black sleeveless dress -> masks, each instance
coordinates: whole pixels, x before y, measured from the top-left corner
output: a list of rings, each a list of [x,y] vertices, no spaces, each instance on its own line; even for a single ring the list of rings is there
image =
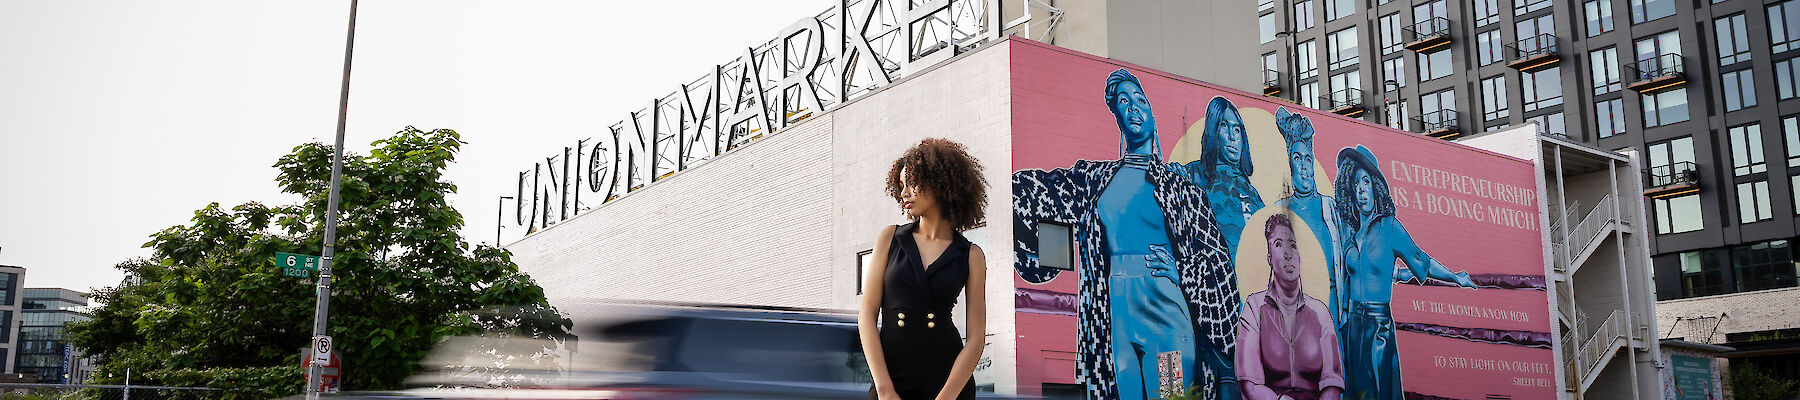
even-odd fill
[[[912,234],[917,228],[917,222],[896,227],[890,247],[888,266],[884,276],[879,335],[889,374],[897,393],[904,400],[933,399],[945,385],[955,361],[964,346],[951,312],[959,294],[963,293],[969,273],[969,241],[959,233],[955,234],[950,245],[930,266],[925,266]],[[964,385],[958,399],[974,399],[975,386],[972,376]],[[876,391],[871,387],[868,399],[877,399]]]

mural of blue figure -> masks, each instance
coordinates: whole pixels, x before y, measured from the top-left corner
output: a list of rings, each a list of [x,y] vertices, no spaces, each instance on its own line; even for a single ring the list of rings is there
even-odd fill
[[[1346,284],[1339,288],[1346,302],[1339,334],[1342,341],[1347,399],[1403,399],[1394,323],[1391,312],[1392,286],[1396,281],[1411,281],[1417,276],[1453,282],[1464,287],[1475,288],[1466,272],[1453,272],[1421,249],[1395,216],[1396,208],[1375,157],[1366,147],[1358,146],[1341,150],[1337,157],[1339,173],[1336,180],[1336,213],[1339,225],[1341,266],[1347,278]],[[1395,269],[1395,260],[1403,262],[1407,269]]]
[[[1323,250],[1331,292],[1327,301],[1332,321],[1343,321],[1341,307],[1346,303],[1339,297],[1346,292],[1337,289],[1344,284],[1345,277],[1337,267],[1339,261],[1336,229],[1338,225],[1334,198],[1319,192],[1316,177],[1313,137],[1316,132],[1309,119],[1302,115],[1290,112],[1284,106],[1276,111],[1276,125],[1285,139],[1290,170],[1290,182],[1285,197],[1277,201],[1277,205],[1288,209],[1309,227]]]
[[[1107,78],[1106,99],[1121,132],[1120,160],[1076,162],[1072,167],[1049,170],[1024,170],[1013,173],[1016,267],[1024,279],[1051,279],[1055,274],[1038,265],[1037,225],[1046,222],[1072,226],[1080,258],[1079,367],[1090,399],[1144,399],[1160,397],[1158,358],[1178,351],[1184,384],[1196,382],[1216,399],[1237,399],[1235,377],[1231,363],[1239,298],[1227,248],[1201,188],[1187,179],[1182,166],[1163,162],[1150,105],[1137,78],[1121,68]]]
[[[1215,97],[1208,105],[1203,133],[1200,159],[1182,166],[1187,177],[1206,191],[1208,204],[1215,214],[1215,221],[1225,237],[1229,255],[1235,257],[1237,245],[1248,216],[1265,206],[1259,194],[1247,178],[1254,173],[1253,163],[1248,150],[1249,144],[1243,121],[1235,105],[1222,97]]]

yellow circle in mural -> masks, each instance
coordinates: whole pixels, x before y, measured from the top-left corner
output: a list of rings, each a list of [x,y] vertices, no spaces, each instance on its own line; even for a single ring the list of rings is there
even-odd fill
[[[1304,293],[1324,303],[1328,301],[1331,283],[1324,250],[1309,226],[1289,210],[1278,205],[1271,204],[1249,217],[1237,250],[1236,267],[1240,297],[1247,297],[1253,293],[1268,290],[1271,274],[1268,258],[1269,253],[1264,230],[1267,222],[1273,215],[1285,213],[1292,224],[1301,260],[1301,281]]]
[[[1248,178],[1265,205],[1265,210],[1276,206],[1276,202],[1289,196],[1292,172],[1286,141],[1279,129],[1274,115],[1271,111],[1258,108],[1239,108],[1238,112],[1243,121],[1249,146],[1247,153],[1251,158],[1254,169]],[[1172,150],[1168,161],[1183,164],[1199,160],[1201,156],[1206,118],[1202,117],[1191,125]],[[1315,187],[1317,192],[1329,196],[1334,193],[1334,185],[1321,161],[1325,157],[1335,157],[1335,153],[1320,155],[1315,145],[1313,162]],[[1241,238],[1261,237],[1262,221],[1266,221],[1266,216],[1247,225]],[[1240,242],[1253,243],[1256,242],[1240,238]]]

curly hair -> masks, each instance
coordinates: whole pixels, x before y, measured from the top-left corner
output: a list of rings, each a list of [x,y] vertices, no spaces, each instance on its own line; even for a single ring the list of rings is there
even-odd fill
[[[1360,171],[1367,173],[1371,180],[1373,202],[1375,203],[1370,218],[1396,215],[1396,208],[1385,179],[1380,170],[1364,163],[1347,159],[1340,156],[1338,177],[1335,182],[1336,210],[1338,217],[1345,225],[1346,232],[1354,232],[1362,227],[1363,219],[1355,192],[1355,174]]]
[[[984,223],[984,210],[987,204],[986,190],[988,185],[983,174],[984,168],[974,157],[968,154],[966,147],[961,144],[941,138],[928,138],[904,152],[899,158],[894,161],[886,179],[886,193],[897,202],[901,201],[902,182],[913,182],[930,193],[942,209],[942,214],[954,230],[959,232],[974,228]]]

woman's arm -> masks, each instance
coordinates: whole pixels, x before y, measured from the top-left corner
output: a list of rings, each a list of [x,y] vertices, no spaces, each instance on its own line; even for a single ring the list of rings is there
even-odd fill
[[[965,330],[966,340],[965,347],[957,357],[946,384],[937,396],[938,399],[956,399],[966,385],[982,355],[986,339],[985,322],[985,279],[986,275],[985,254],[979,246],[971,245],[969,256],[969,275],[965,289],[967,298]]]
[[[1415,276],[1454,282],[1462,286],[1473,288],[1475,287],[1466,272],[1453,272],[1422,250],[1399,222],[1390,216],[1383,221],[1384,228],[1382,234],[1387,237],[1381,238],[1392,244],[1397,257],[1403,261]],[[1426,284],[1425,279],[1417,279],[1418,284],[1422,285]],[[1397,279],[1404,276],[1396,276]]]
[[[876,240],[872,261],[863,277],[863,296],[860,302],[858,317],[858,329],[861,345],[870,370],[872,380],[879,396],[884,399],[898,399],[886,366],[877,326],[877,322],[881,311],[885,271],[888,262],[889,246],[893,238],[895,227],[890,225],[880,231]]]
[[[1236,328],[1238,340],[1235,357],[1237,380],[1244,398],[1254,400],[1266,400],[1275,399],[1279,397],[1274,391],[1264,385],[1265,381],[1263,367],[1261,363],[1259,316],[1254,305],[1247,304],[1238,319]]]

